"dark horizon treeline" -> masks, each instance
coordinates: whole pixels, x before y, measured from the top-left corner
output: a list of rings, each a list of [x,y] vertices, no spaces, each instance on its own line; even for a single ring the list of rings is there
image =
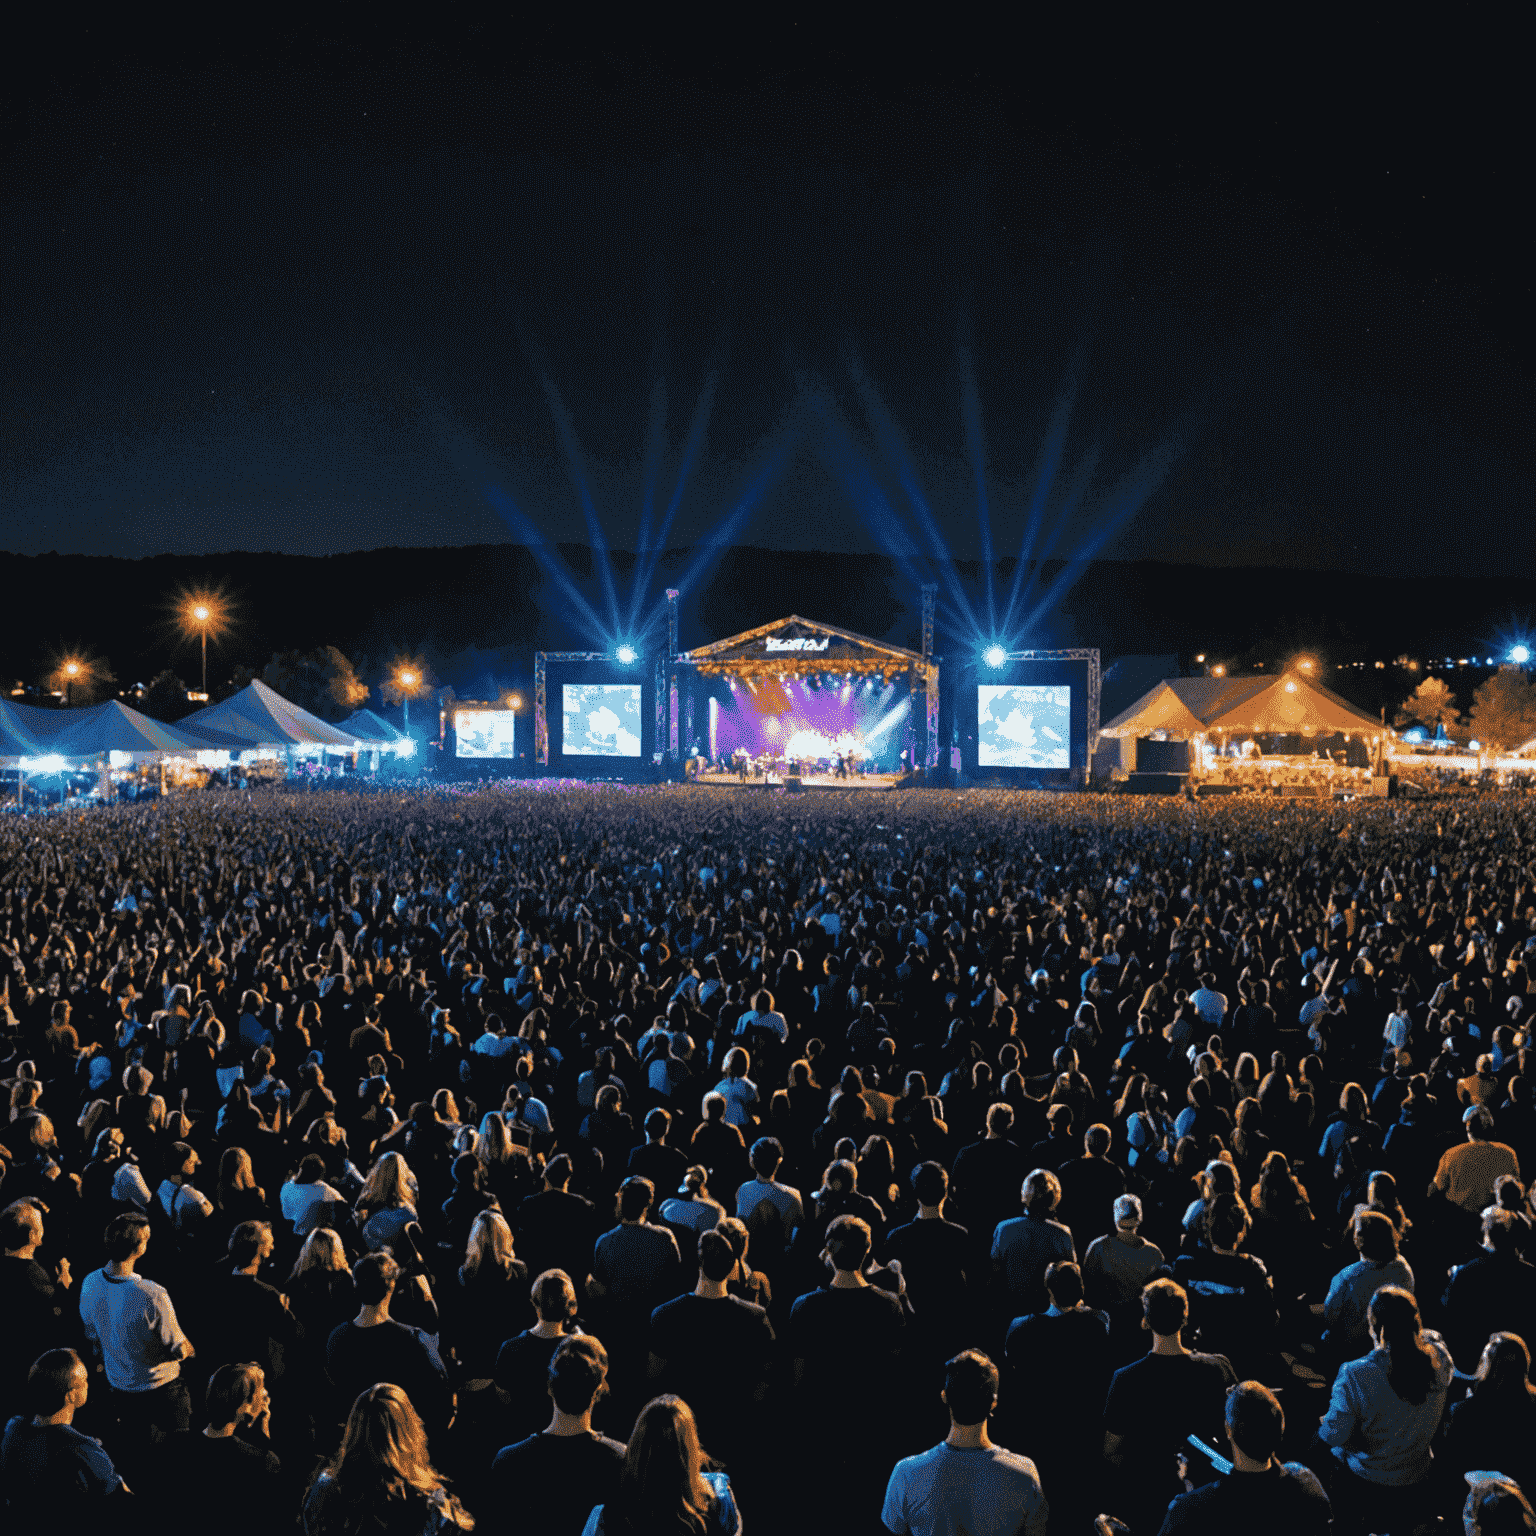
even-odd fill
[[[196,586],[221,584],[233,601],[234,623],[209,654],[210,691],[262,670],[275,654],[339,647],[374,693],[395,656],[426,656],[438,678],[465,698],[528,684],[536,649],[595,649],[599,642],[570,618],[572,604],[528,548],[502,544],[456,548],[376,550],[323,557],[244,553],[143,558],[0,554],[8,620],[0,641],[0,679],[39,684],[68,652],[104,661],[121,690],[168,670],[195,687],[200,673],[196,641],[182,637],[175,619],[176,594]],[[1010,636],[1015,644],[1097,646],[1106,666],[1121,655],[1177,655],[1186,669],[1201,652],[1236,669],[1306,651],[1333,663],[1366,661],[1363,671],[1327,675],[1328,684],[1374,711],[1402,695],[1401,679],[1372,665],[1404,653],[1420,658],[1491,654],[1536,615],[1536,580],[1455,578],[1371,579],[1359,574],[1101,561],[1088,566],[1032,636]],[[793,613],[915,648],[919,643],[920,595],[887,558],[873,555],[776,551],[742,545],[724,552],[682,599],[679,638],[684,649]],[[552,556],[606,625],[607,608],[590,549],[564,544]],[[660,557],[651,584],[653,625],[641,648],[655,650],[666,639],[659,594],[688,571],[693,552],[679,549]],[[976,637],[940,612],[937,649],[952,657],[972,649]],[[985,628],[986,599],[977,564],[960,562],[955,577]],[[627,616],[634,556],[611,554],[621,612]],[[999,562],[993,582],[1001,606],[1014,574],[1012,560]],[[1035,592],[1047,587],[1060,565],[1047,565]],[[940,584],[941,601],[953,605],[949,586]]]

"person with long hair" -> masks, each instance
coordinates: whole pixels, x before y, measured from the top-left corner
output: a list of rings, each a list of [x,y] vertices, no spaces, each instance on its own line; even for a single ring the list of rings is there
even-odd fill
[[[372,1252],[391,1244],[405,1226],[417,1221],[418,1185],[404,1157],[399,1152],[384,1152],[375,1162],[355,1203],[355,1218],[361,1230],[363,1242]]]
[[[1332,1488],[1338,1528],[1350,1532],[1358,1526],[1379,1532],[1411,1531],[1423,1510],[1424,1486],[1431,1470],[1431,1443],[1440,1425],[1454,1371],[1451,1354],[1437,1332],[1423,1330],[1418,1306],[1411,1292],[1391,1284],[1377,1289],[1366,1312],[1372,1351],[1341,1366],[1334,1381],[1330,1405],[1319,1426],[1319,1438],[1340,1464]]]
[[[256,1182],[254,1167],[249,1152],[243,1147],[233,1146],[226,1149],[221,1156],[215,1203],[222,1217],[231,1222],[262,1219],[269,1215],[265,1192]]]
[[[323,1342],[334,1328],[352,1316],[357,1310],[356,1293],[345,1249],[338,1234],[328,1227],[317,1227],[306,1237],[283,1288],[293,1311],[305,1328],[306,1338]]]
[[[592,1509],[581,1536],[736,1536],[743,1526],[728,1479],[722,1472],[706,1471],[693,1414],[685,1400],[666,1393],[649,1401],[638,1416],[629,1442],[617,1492],[613,1499]]]
[[[393,1383],[381,1382],[366,1389],[353,1402],[338,1453],[317,1475],[302,1507],[304,1536],[442,1536],[448,1532],[473,1530],[474,1519],[447,1490],[446,1483],[429,1461],[426,1431],[407,1394]]]
[[[1467,1396],[1449,1408],[1436,1449],[1436,1460],[1445,1462],[1444,1470],[1457,1478],[1477,1469],[1494,1467],[1523,1487],[1536,1487],[1536,1389],[1529,1380],[1531,1356],[1524,1338],[1512,1332],[1494,1332],[1486,1342]]]
[[[469,1391],[481,1391],[491,1385],[497,1351],[502,1342],[525,1323],[528,1267],[515,1256],[512,1230],[499,1209],[485,1209],[475,1218],[466,1247],[464,1260],[445,1306],[447,1329]]]

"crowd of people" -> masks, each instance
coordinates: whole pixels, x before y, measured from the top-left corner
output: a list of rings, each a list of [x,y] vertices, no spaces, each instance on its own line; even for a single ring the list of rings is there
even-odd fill
[[[567,784],[443,792],[192,795],[0,829],[0,1492],[17,1527],[111,1498],[172,1529],[403,1536],[474,1529],[568,1536],[732,1536],[736,1531],[1277,1534],[1532,1530],[1536,1236],[1525,1182],[1536,1163],[1536,818],[1523,800],[1302,803],[938,791],[787,797]]]

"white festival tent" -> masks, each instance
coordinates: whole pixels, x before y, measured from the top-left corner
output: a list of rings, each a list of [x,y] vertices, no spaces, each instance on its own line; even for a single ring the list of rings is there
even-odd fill
[[[179,721],[175,729],[201,747],[225,748],[232,752],[281,751],[356,750],[361,742],[358,734],[329,724],[287,700],[258,679],[227,700],[201,709]]]
[[[358,710],[338,725],[337,730],[353,735],[363,747],[393,747],[410,740],[403,732],[369,709],[363,708]]]
[[[15,768],[24,760],[34,758],[42,754],[44,749],[21,715],[21,707],[0,698],[0,767]]]
[[[48,751],[67,758],[97,758],[107,755],[114,766],[161,761],[168,757],[186,757],[200,748],[173,726],[153,720],[115,699],[84,710],[40,712],[62,717],[67,723],[47,740]]]

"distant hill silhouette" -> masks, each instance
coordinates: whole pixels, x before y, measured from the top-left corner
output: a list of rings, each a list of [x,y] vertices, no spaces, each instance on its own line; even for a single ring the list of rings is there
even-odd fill
[[[500,544],[459,548],[383,549],[320,558],[275,554],[238,554],[125,560],[107,557],[0,554],[7,621],[0,636],[0,676],[33,681],[62,650],[80,646],[108,659],[120,685],[148,680],[168,666],[189,682],[197,678],[197,647],[178,638],[169,602],[177,590],[203,581],[224,582],[238,603],[238,621],[224,643],[210,650],[210,679],[216,685],[241,665],[259,668],[273,652],[335,643],[362,666],[382,667],[397,650],[423,651],[441,660],[439,678],[469,697],[479,685],[475,671],[516,680],[530,676],[535,649],[593,649],[597,640],[572,620],[570,602],[527,547]],[[1354,574],[1105,561],[1091,564],[1023,645],[1097,645],[1107,663],[1122,655],[1207,653],[1237,664],[1261,660],[1272,666],[1300,649],[1319,651],[1332,662],[1490,653],[1512,624],[1536,618],[1536,580],[1373,579]],[[679,638],[685,649],[794,612],[908,646],[919,642],[920,596],[889,560],[877,556],[773,551],[743,545],[726,551],[684,594]],[[600,616],[607,614],[589,549],[570,544],[550,553]],[[694,552],[680,549],[662,556],[651,582],[655,613],[661,592],[688,572]],[[986,599],[977,565],[960,563],[955,576],[985,630]],[[940,614],[939,649],[952,657],[970,649],[976,637]],[[612,555],[621,607],[627,612],[634,556]],[[998,605],[1005,604],[1014,566],[1003,561],[993,576]],[[1371,708],[1372,678],[1357,677],[1349,692]],[[1061,567],[1049,564],[1034,587],[1037,596]],[[650,634],[652,648],[665,638],[659,618]],[[941,585],[941,603],[956,607],[948,585]]]

